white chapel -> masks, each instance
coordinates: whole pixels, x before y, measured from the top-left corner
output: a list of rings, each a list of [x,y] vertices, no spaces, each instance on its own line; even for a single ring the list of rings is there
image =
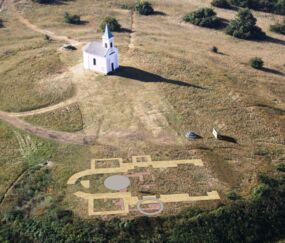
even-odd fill
[[[83,56],[84,68],[86,69],[95,71],[99,73],[106,74],[107,74],[119,68],[119,55],[118,50],[114,45],[114,38],[113,34],[109,31],[108,25],[106,25],[104,34],[103,34],[102,38],[102,42],[94,41],[87,44],[83,49]]]

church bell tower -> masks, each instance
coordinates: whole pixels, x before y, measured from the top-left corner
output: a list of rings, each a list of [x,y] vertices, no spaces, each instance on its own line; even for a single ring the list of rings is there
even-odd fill
[[[114,37],[112,33],[111,33],[107,24],[106,24],[104,33],[102,37],[102,40],[104,48],[109,49],[113,48],[114,46]]]

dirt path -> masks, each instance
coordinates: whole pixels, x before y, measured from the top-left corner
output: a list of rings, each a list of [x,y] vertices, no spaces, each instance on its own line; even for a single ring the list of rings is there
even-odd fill
[[[10,117],[23,117],[37,115],[53,111],[70,105],[80,101],[80,99],[86,95],[88,95],[87,91],[86,94],[79,97],[77,93],[71,98],[51,106],[41,108],[29,111],[23,112],[9,112]],[[58,82],[61,82],[61,80],[68,79],[72,79],[72,83],[76,85],[76,83],[81,82],[81,79],[84,72],[82,65],[83,64],[78,64],[74,66],[69,68],[68,69],[67,71],[53,78],[58,80]],[[96,76],[96,74],[93,75]]]
[[[159,91],[156,85],[151,83],[144,83],[137,80],[122,78],[114,76],[109,76],[97,79],[98,75],[92,72],[86,72],[81,63],[69,69],[67,72],[56,77],[57,82],[61,82],[67,77],[76,85],[76,95],[72,98],[55,105],[31,111],[15,113],[0,112],[0,119],[9,124],[17,128],[41,137],[54,140],[62,143],[79,144],[94,144],[96,141],[100,143],[122,146],[125,144],[134,146],[138,143],[149,141],[156,143],[178,144],[181,140],[169,124],[166,118],[166,114],[171,112],[171,107],[166,101],[162,99]],[[79,104],[84,124],[83,132],[75,133],[71,133],[56,131],[36,126],[28,123],[18,118],[20,117],[36,115],[48,112],[70,105],[75,102]],[[9,2],[9,9],[16,15],[20,22],[24,23],[28,28],[41,33],[50,35],[53,39],[68,41],[75,45],[81,43],[64,36],[59,36],[46,30],[43,30],[32,24],[29,21],[19,14],[13,2]],[[131,30],[129,46],[129,50],[134,48],[135,18],[135,12],[131,11]],[[124,65],[131,66],[132,63],[127,63],[128,58],[126,56]]]
[[[134,44],[135,28],[135,11],[131,11],[131,30],[129,44],[129,50],[133,49],[134,48]]]
[[[27,27],[32,30],[39,33],[50,36],[52,39],[60,41],[64,41],[69,43],[75,46],[77,46],[81,44],[82,43],[78,41],[70,38],[66,36],[57,35],[57,34],[48,30],[39,28],[39,27],[31,23],[19,13],[15,5],[15,2],[13,1],[8,1],[7,4],[8,8],[12,11],[13,15],[15,15],[21,23],[23,23]]]
[[[114,145],[126,143],[134,143],[148,140],[157,143],[164,143],[171,144],[180,142],[176,133],[170,126],[166,118],[166,114],[171,112],[171,107],[166,101],[161,98],[155,84],[150,84],[144,83],[131,79],[124,79],[113,76],[104,77],[104,80],[96,79],[97,75],[93,73],[86,72],[81,63],[70,69],[67,73],[76,87],[76,94],[73,98],[55,105],[32,111],[16,113],[0,112],[0,119],[9,124],[17,128],[41,137],[54,140],[59,142],[73,144],[94,144],[96,141],[101,143]],[[39,127],[19,119],[20,117],[36,115],[55,110],[66,106],[75,102],[79,104],[84,124],[83,132],[75,133],[71,133],[56,131],[45,128]],[[63,81],[67,76],[61,74]],[[136,95],[139,90],[140,95]]]
[[[87,144],[94,144],[96,140],[96,136],[94,135],[85,135],[82,133],[72,133],[56,131],[33,125],[22,120],[16,117],[14,117],[10,116],[10,114],[6,112],[0,111],[0,120],[1,120],[13,126],[14,127],[27,132],[38,136],[44,138],[54,140],[58,142],[70,144],[78,144],[82,145]]]
[[[23,117],[37,115],[53,111],[58,109],[61,108],[68,106],[77,102],[77,97],[73,97],[69,99],[54,105],[38,109],[25,112],[9,112],[9,115],[12,117]]]
[[[93,133],[87,133],[90,135],[87,135],[83,132],[72,133],[57,131],[46,128],[36,126],[20,119],[17,117],[36,115],[52,111],[66,106],[85,98],[89,95],[88,88],[84,86],[85,92],[77,92],[75,96],[68,100],[62,102],[55,105],[31,111],[15,113],[12,113],[0,111],[0,120],[1,120],[13,126],[14,127],[27,132],[43,138],[50,139],[58,142],[70,144],[80,144],[78,145],[94,144],[97,139],[97,132],[96,128]],[[73,80],[75,84],[79,83],[84,84],[84,71],[81,63],[71,68],[65,73],[61,74],[57,77],[59,81],[65,79],[67,74]],[[82,89],[80,85],[79,84],[79,89]]]

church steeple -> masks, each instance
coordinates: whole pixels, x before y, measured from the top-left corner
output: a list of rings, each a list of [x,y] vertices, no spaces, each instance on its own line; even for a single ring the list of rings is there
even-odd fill
[[[112,33],[111,33],[107,24],[106,24],[104,33],[102,37],[103,45],[106,49],[108,49],[113,48],[114,44],[114,37]]]
[[[104,38],[108,39],[113,38],[113,34],[111,33],[109,29],[108,24],[106,24],[104,34]]]

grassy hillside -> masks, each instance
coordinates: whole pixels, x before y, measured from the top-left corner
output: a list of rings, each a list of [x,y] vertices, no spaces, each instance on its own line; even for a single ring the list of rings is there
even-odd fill
[[[27,111],[52,105],[74,96],[77,104],[22,118],[33,124],[63,131],[96,135],[96,144],[85,146],[59,144],[22,132],[2,123],[0,127],[0,185],[0,199],[16,183],[2,205],[1,214],[3,225],[0,230],[0,240],[12,241],[20,238],[24,241],[41,242],[69,241],[74,242],[134,242],[201,242],[257,242],[270,241],[284,237],[282,229],[284,222],[284,173],[276,170],[277,165],[284,163],[285,117],[284,53],[285,37],[269,31],[269,26],[282,19],[279,15],[252,11],[258,24],[269,37],[263,41],[246,41],[227,36],[222,29],[206,29],[183,22],[183,15],[198,8],[211,6],[211,0],[192,1],[152,0],[155,15],[141,16],[121,6],[130,6],[135,2],[130,0],[108,1],[79,0],[73,1],[63,1],[50,5],[21,0],[16,5],[19,12],[26,20],[42,29],[80,41],[77,51],[67,52],[60,48],[64,42],[55,40],[49,41],[20,21],[9,7],[0,13],[0,18],[4,20],[5,28],[0,28],[0,110],[13,111]],[[217,187],[222,198],[219,203],[199,203],[167,206],[161,216],[152,218],[127,216],[87,220],[85,204],[75,198],[66,182],[71,175],[89,167],[91,158],[119,157],[129,162],[132,156],[150,154],[154,160],[201,158],[205,164],[205,174],[201,176],[193,170],[183,170],[184,176],[204,179],[205,188]],[[104,76],[82,70],[81,47],[88,41],[101,38],[99,27],[102,19],[108,15],[116,17],[124,29],[115,33],[115,45],[119,47],[121,69],[113,75]],[[80,15],[84,25],[68,25],[62,20],[65,11]],[[235,18],[236,11],[215,8],[218,17],[226,23]],[[255,56],[261,57],[266,64],[262,70],[252,69],[248,61]],[[185,132],[193,130],[203,138],[196,141],[185,140]],[[213,128],[218,129],[228,140],[215,140],[211,133]],[[233,202],[227,198],[227,194],[233,191],[241,195],[241,200]],[[218,47],[218,52],[212,52],[213,46]],[[168,192],[168,188],[163,184],[162,189]],[[270,175],[269,179],[259,175]],[[178,191],[186,189],[181,186]],[[159,195],[159,187],[155,189]]]

